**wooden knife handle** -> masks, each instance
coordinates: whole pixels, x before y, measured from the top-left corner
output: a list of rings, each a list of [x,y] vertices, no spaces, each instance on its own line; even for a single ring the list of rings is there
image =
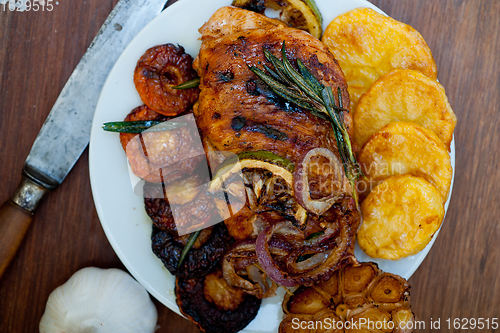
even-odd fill
[[[24,175],[22,180],[12,198],[3,204],[0,208],[0,280],[3,274],[15,255],[21,244],[33,219],[33,215],[41,199],[49,191]]]
[[[0,278],[2,277],[4,272],[12,260],[20,245],[33,219],[33,214],[9,200],[0,207]]]

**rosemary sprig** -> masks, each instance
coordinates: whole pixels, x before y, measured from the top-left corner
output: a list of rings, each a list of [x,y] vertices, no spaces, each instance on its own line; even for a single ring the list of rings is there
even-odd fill
[[[338,105],[336,104],[334,95],[331,87],[326,87],[319,82],[299,59],[297,59],[298,72],[293,66],[286,55],[286,50],[285,43],[283,40],[282,49],[282,60],[279,59],[268,50],[263,48],[264,54],[266,58],[273,66],[274,70],[264,65],[266,72],[254,66],[248,67],[278,95],[302,108],[310,111],[315,115],[328,120],[331,122],[344,169],[353,191],[353,196],[358,206],[358,199],[356,189],[356,180],[364,176],[360,167],[355,158],[348,133],[343,120],[342,112],[349,112],[343,106],[341,89],[337,88],[337,93]]]
[[[119,122],[108,122],[103,124],[103,130],[111,132],[130,133],[140,133],[146,130],[153,131],[165,131],[177,129],[186,126],[187,124],[183,122],[179,122],[169,121],[168,122],[162,121],[123,121]],[[157,125],[163,124],[161,126],[157,126]],[[157,127],[151,128],[156,125]]]
[[[194,88],[199,86],[200,82],[200,78],[198,77],[196,78],[175,86],[171,88],[176,89],[181,89],[179,90]]]
[[[185,259],[189,251],[193,246],[201,232],[201,230],[198,230],[190,235],[186,244],[184,247],[182,252],[178,263],[177,268],[181,267],[181,266]]]

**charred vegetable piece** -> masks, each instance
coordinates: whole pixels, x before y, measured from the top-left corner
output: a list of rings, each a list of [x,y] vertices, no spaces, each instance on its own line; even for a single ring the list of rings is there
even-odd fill
[[[135,122],[139,121],[146,122],[150,121],[151,122],[160,122],[165,121],[169,119],[146,106],[147,105],[143,105],[133,109],[129,114],[125,117],[124,122]],[[125,152],[126,152],[128,143],[138,134],[134,133],[130,133],[120,132],[120,141]]]
[[[144,190],[144,198],[145,208],[146,212],[151,219],[155,226],[159,229],[173,233],[177,232],[177,230],[171,207],[169,203],[167,198],[163,198],[163,191],[161,187],[156,184],[149,183],[145,183],[143,188]]]
[[[405,328],[413,326],[404,324],[414,320],[414,315],[411,310],[410,303],[410,287],[407,281],[396,275],[382,272],[375,263],[357,263],[346,266],[338,271],[330,280],[308,287],[300,287],[291,295],[286,295],[283,304],[284,318],[280,326],[279,333],[297,332],[293,330],[292,323],[298,320],[318,322],[325,317],[340,323],[336,327],[345,327],[345,322],[357,323],[358,327],[355,331],[370,333],[375,332],[408,333],[412,331]],[[384,323],[383,330],[377,329],[376,322]],[[313,329],[306,331],[311,333],[324,331]],[[372,321],[372,328],[364,324]],[[328,332],[338,332],[333,330]]]
[[[152,249],[156,256],[161,259],[166,268],[175,276],[186,278],[201,277],[206,275],[215,269],[227,248],[231,245],[232,239],[229,235],[225,226],[222,222],[213,227],[212,234],[208,239],[201,247],[197,248],[192,247],[186,255],[184,261],[180,267],[178,266],[185,244],[181,243],[178,237],[166,231],[161,230],[153,225],[152,242]]]
[[[331,208],[334,204],[342,199],[349,188],[349,184],[347,178],[345,177],[342,164],[337,156],[331,150],[324,148],[315,148],[307,152],[302,159],[294,174],[294,188],[295,196],[300,205],[304,207],[307,211],[318,215],[322,215]],[[323,192],[320,197],[313,199],[315,192]]]
[[[289,26],[307,31],[316,38],[321,38],[322,32],[322,17],[314,0],[234,0],[231,5],[263,14],[266,8],[271,8],[280,12],[279,16],[279,20],[289,25]]]
[[[225,254],[222,264],[224,279],[231,285],[242,289],[244,292],[257,297],[261,299],[274,296],[278,286],[271,280],[267,278],[267,276],[260,266],[255,251],[255,239],[247,239],[234,244]],[[274,242],[271,251],[276,255],[280,255],[285,256],[290,247],[284,242]]]
[[[202,332],[213,333],[225,333],[238,332],[248,325],[255,317],[260,307],[260,300],[253,296],[244,293],[241,289],[230,286],[224,279],[220,270],[201,278],[193,278],[189,279],[177,278],[175,291],[177,299],[177,304],[182,314],[199,327]]]
[[[233,286],[241,287],[248,293],[263,299],[274,294],[273,286],[278,285],[285,287],[304,285],[310,286],[316,283],[329,280],[339,268],[354,259],[354,234],[359,222],[359,214],[356,210],[354,200],[349,197],[336,204],[321,217],[310,216],[304,229],[295,226],[290,222],[285,222],[281,219],[273,219],[267,214],[259,214],[249,223],[257,230],[258,236],[246,239],[237,243],[225,253],[223,261],[223,270],[226,281]],[[246,222],[236,220],[235,229],[239,231],[237,222]]]
[[[278,212],[283,218],[302,226],[307,218],[307,212],[296,201],[293,192],[293,176],[294,164],[279,155],[266,151],[258,151],[256,152],[245,152],[238,154],[237,159],[230,159],[223,163],[218,169],[208,191],[210,195],[222,197],[214,199],[220,214],[225,217],[227,225],[232,236],[238,240],[246,239],[254,233],[253,226],[243,229],[242,222],[236,217],[227,218],[232,215],[226,211],[226,197],[220,195],[223,193],[231,199],[242,202],[247,209],[243,209],[237,214],[241,215],[249,210],[250,215],[246,222],[253,225],[253,217],[260,213],[271,211]]]

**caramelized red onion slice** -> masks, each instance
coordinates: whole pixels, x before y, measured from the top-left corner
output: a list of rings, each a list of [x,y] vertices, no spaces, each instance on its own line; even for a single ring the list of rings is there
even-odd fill
[[[262,274],[255,264],[258,262],[255,252],[255,239],[248,239],[235,244],[233,247],[225,256],[223,260],[223,274],[224,278],[230,285],[241,288],[247,293],[262,299],[275,295],[277,288],[276,284],[271,280],[267,279],[266,273]],[[270,245],[271,247],[271,253],[279,257],[283,257],[287,255],[291,249],[289,245],[282,241],[278,240],[273,240]],[[239,274],[248,275],[250,281],[240,276]]]
[[[251,265],[247,267],[248,277],[254,282],[258,283],[262,289],[263,293],[262,298],[266,298],[275,295],[277,288],[277,286],[272,280],[268,279],[266,274],[261,272],[259,268],[255,265]]]
[[[239,276],[236,272],[235,265],[236,258],[229,258],[226,256],[223,260],[223,276],[227,283],[232,286],[241,288],[245,290],[246,292],[251,293],[255,291],[257,287],[251,282]]]
[[[340,221],[339,226],[339,232],[333,241],[332,239],[329,248],[330,248],[328,257],[321,264],[310,270],[306,271],[302,274],[294,275],[294,279],[298,284],[305,285],[311,285],[320,281],[323,281],[330,278],[334,271],[345,261],[355,260],[352,253],[353,239],[351,236],[350,227],[346,221]],[[294,267],[289,267],[289,270],[293,271]]]
[[[271,280],[280,285],[284,287],[293,287],[298,284],[290,278],[287,273],[282,270],[276,263],[273,258],[270,252],[268,243],[272,236],[275,230],[282,226],[286,222],[281,222],[276,224],[269,227],[265,230],[260,233],[257,238],[255,247],[258,260],[262,268]]]
[[[248,291],[255,289],[254,285],[249,281],[239,276],[236,272],[236,260],[239,258],[243,258],[246,260],[246,264],[252,264],[256,262],[256,258],[252,258],[253,254],[255,250],[255,244],[253,240],[249,239],[238,243],[224,256],[223,261],[223,276],[227,283],[233,286],[242,288]]]
[[[326,251],[317,253],[312,256],[312,257],[301,262],[295,262],[290,265],[296,269],[294,270],[303,273],[315,268],[325,262],[331,254],[333,250],[328,250]]]
[[[270,280],[284,287],[293,287],[299,285],[311,285],[317,282],[327,280],[339,266],[353,258],[353,236],[349,220],[350,216],[340,217],[331,222],[325,221],[328,225],[323,234],[309,240],[303,240],[299,245],[294,238],[294,234],[288,235],[283,231],[290,230],[291,222],[287,221],[281,221],[268,226],[262,231],[255,240],[246,240],[238,243],[225,255],[223,263],[224,276],[231,285],[241,287],[251,294],[260,295],[267,292],[263,284],[264,279],[257,277],[255,268],[248,269],[249,265],[254,265],[257,261],[261,268]],[[311,255],[311,257],[297,263],[297,259],[303,255]],[[246,279],[239,276],[245,275]]]
[[[341,235],[338,232],[335,238],[333,236],[322,244],[319,243],[313,246],[305,246],[294,251],[287,256],[285,262],[287,271],[295,277],[299,278],[305,275],[312,275],[316,268],[322,266],[326,271],[332,267],[335,267],[342,258],[349,243],[349,241],[343,240]],[[306,256],[310,254],[310,257],[302,261],[297,260],[302,256]],[[330,265],[323,265],[329,260]],[[337,258],[338,256],[338,260],[330,260]]]
[[[322,238],[322,242],[318,242],[312,246],[305,246],[289,252],[289,254],[276,260],[269,249],[269,242],[272,236],[285,222],[278,223],[269,227],[258,235],[256,242],[256,250],[257,258],[262,268],[271,280],[284,287],[293,287],[299,285],[311,285],[317,282],[327,280],[344,260],[350,260],[353,255],[349,255],[352,244],[352,238],[350,234],[350,228],[346,221],[339,221],[339,223],[332,223],[337,226],[337,232],[328,232],[329,238]],[[310,253],[314,253],[313,257],[299,263],[295,262],[300,252],[305,254]],[[276,262],[279,260],[281,265]]]
[[[325,262],[330,256],[334,250],[332,249],[335,247],[342,241],[338,236],[340,231],[340,226],[338,222],[329,223],[323,234],[312,239],[304,241],[302,247],[290,253],[286,258],[286,266],[289,271],[295,274],[305,273],[312,270]],[[305,260],[297,262],[298,257],[305,255],[312,255],[311,257]],[[330,241],[336,236],[337,236],[334,241]]]
[[[315,214],[320,215],[327,211],[336,201],[340,199],[345,192],[345,180],[343,166],[339,159],[331,150],[324,148],[315,148],[308,151],[299,164],[294,173],[294,192],[297,202],[308,211]],[[337,191],[332,189],[332,193],[329,195],[320,199],[311,199],[309,180],[309,168],[312,158],[317,156],[321,156],[328,159],[335,175],[334,181],[339,185]]]

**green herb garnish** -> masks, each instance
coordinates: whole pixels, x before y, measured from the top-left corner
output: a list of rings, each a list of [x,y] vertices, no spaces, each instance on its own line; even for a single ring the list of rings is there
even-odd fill
[[[188,89],[198,87],[200,83],[200,79],[198,76],[197,78],[190,80],[176,86],[172,87],[174,89]]]
[[[192,247],[196,241],[198,237],[201,232],[201,230],[198,230],[190,235],[186,244],[184,247],[180,257],[179,262],[177,266],[177,268],[180,268],[186,257],[189,251]]]
[[[248,67],[278,95],[302,108],[311,111],[315,116],[324,115],[331,122],[334,132],[338,148],[345,172],[353,190],[352,194],[358,207],[358,200],[356,190],[356,180],[364,176],[360,167],[355,158],[348,133],[343,120],[342,112],[349,112],[343,106],[340,87],[337,90],[338,106],[335,102],[335,98],[331,87],[326,87],[319,82],[298,58],[297,61],[298,71],[293,67],[286,55],[285,42],[283,42],[282,51],[282,61],[265,48],[263,48],[264,54],[266,58],[273,66],[274,70],[264,65],[266,72],[254,66]]]
[[[103,124],[103,130],[112,132],[129,133],[140,133],[146,130],[153,131],[165,131],[177,129],[186,126],[187,124],[183,122],[165,121],[124,121],[122,122],[108,122]],[[151,128],[156,125],[157,127]],[[161,124],[163,126],[157,126]]]
[[[318,237],[324,234],[324,231],[321,231],[313,233],[306,238],[306,240],[310,240]]]

